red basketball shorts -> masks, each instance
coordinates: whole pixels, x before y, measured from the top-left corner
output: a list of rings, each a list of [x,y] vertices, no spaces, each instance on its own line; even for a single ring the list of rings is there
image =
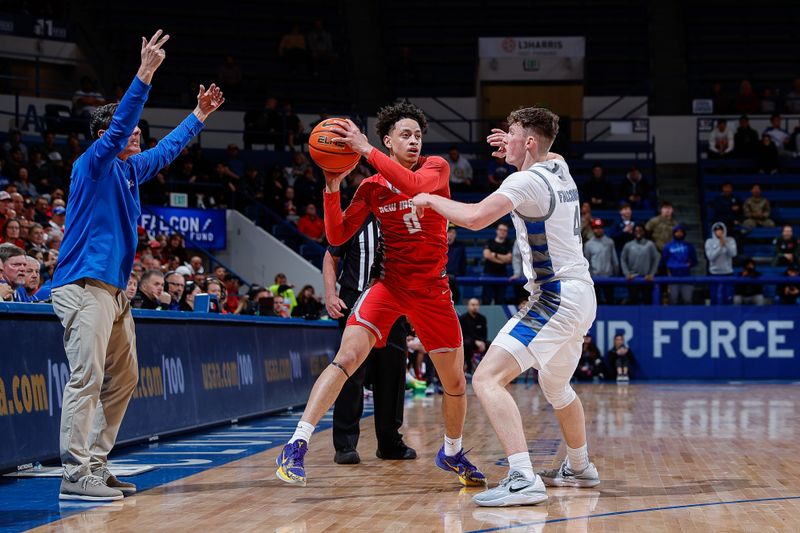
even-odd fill
[[[453,305],[451,293],[446,278],[429,286],[416,289],[406,289],[387,285],[380,279],[364,292],[355,304],[346,325],[360,325],[376,336],[376,347],[384,347],[390,330],[397,319],[401,316],[406,316],[413,327],[422,344],[429,353],[434,353],[454,350],[462,345],[462,335],[459,321]]]

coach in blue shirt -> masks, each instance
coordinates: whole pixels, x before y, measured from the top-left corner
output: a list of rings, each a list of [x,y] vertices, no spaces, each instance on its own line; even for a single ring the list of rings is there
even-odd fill
[[[71,371],[70,379],[64,391],[61,420],[60,451],[64,469],[59,498],[67,500],[115,500],[136,492],[135,486],[117,479],[107,468],[107,457],[113,446],[125,412],[138,380],[134,324],[125,290],[132,267],[137,241],[136,223],[141,211],[139,187],[172,161],[201,129],[206,118],[224,102],[220,89],[213,84],[207,91],[201,85],[196,109],[154,148],[141,153],[139,121],[153,75],[165,58],[163,45],[170,38],[160,30],[149,40],[142,38],[141,67],[119,104],[109,104],[97,109],[90,119],[90,130],[95,141],[75,162],[72,173],[64,236],[53,280],[52,298],[54,309],[65,328],[64,344]]]

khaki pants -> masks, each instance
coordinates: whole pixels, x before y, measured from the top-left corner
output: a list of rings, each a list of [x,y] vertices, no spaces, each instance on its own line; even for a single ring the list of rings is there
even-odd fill
[[[74,481],[107,463],[107,457],[114,445],[126,409],[138,381],[138,372],[134,325],[130,309],[130,303],[122,290],[100,281],[88,278],[52,290],[53,308],[65,329],[64,345],[71,372],[63,397],[60,437],[60,452],[65,476]]]

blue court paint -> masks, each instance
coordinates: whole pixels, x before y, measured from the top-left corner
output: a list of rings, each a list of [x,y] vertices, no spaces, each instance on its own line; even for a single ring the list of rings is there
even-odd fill
[[[464,533],[485,533],[499,531],[506,531],[535,525],[550,524],[572,521],[593,519],[614,516],[650,512],[666,511],[692,508],[753,503],[759,503],[779,501],[798,500],[800,496],[788,496],[784,497],[777,497],[714,502],[658,507],[635,509],[625,511],[601,513],[594,515],[587,515],[572,517],[566,517],[534,521],[505,526],[476,530],[471,530]]]
[[[126,447],[112,454],[110,460],[117,463],[158,465],[158,469],[126,479],[136,484],[140,492],[223,465],[283,444],[291,437],[303,411],[299,410],[251,420],[202,432],[165,439],[156,443]],[[58,498],[60,478],[18,478],[0,477],[0,532],[14,532],[27,530],[100,506],[89,503],[60,502]],[[332,410],[323,417],[317,427],[317,431],[332,428]],[[270,457],[263,465],[265,472],[271,473],[275,469],[274,458]],[[364,416],[371,416],[373,412],[371,403],[365,406]],[[328,434],[316,438],[331,438]]]

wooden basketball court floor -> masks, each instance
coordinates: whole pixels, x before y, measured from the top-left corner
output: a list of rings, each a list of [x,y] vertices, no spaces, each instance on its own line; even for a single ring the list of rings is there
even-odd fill
[[[273,531],[281,533],[331,531],[411,531],[460,533],[482,531],[610,531],[667,532],[800,531],[800,384],[635,384],[576,385],[586,409],[590,454],[604,481],[595,489],[549,489],[549,502],[535,507],[491,509],[477,507],[470,501],[477,489],[461,489],[453,476],[434,468],[433,458],[442,442],[440,397],[410,399],[406,407],[405,441],[419,451],[416,461],[382,461],[376,458],[372,418],[364,418],[359,449],[363,463],[352,466],[334,465],[330,429],[314,434],[306,461],[309,480],[307,487],[288,486],[274,478],[276,447],[145,491],[125,501],[90,509],[40,527],[40,531],[190,531],[201,533],[216,531]],[[521,408],[535,468],[552,467],[566,453],[554,415],[536,386],[516,384],[511,389]],[[464,441],[472,460],[483,468],[493,485],[507,473],[503,452],[476,398],[471,395]]]

